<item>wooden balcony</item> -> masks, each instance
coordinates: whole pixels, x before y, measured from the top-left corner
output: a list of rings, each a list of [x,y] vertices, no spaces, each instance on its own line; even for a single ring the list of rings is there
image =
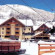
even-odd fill
[[[21,46],[21,42],[15,41],[1,41],[0,44],[0,52],[4,53],[13,52],[19,51],[19,50]]]
[[[6,32],[11,32],[11,30],[6,30]]]
[[[19,36],[21,34],[15,34],[15,36]]]
[[[15,30],[15,32],[19,32],[21,30]]]

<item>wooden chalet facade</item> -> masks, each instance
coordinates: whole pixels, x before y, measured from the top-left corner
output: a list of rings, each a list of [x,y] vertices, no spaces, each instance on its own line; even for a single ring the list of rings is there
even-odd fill
[[[33,31],[33,27],[31,26],[25,26],[23,30],[23,38],[27,39],[31,39],[33,34],[34,34]]]
[[[46,31],[51,29],[44,24],[42,24],[39,28],[34,31],[37,32],[35,31],[40,32],[38,31],[42,32],[40,31]]]
[[[50,35],[46,33],[41,33],[39,34],[34,36],[36,40],[37,39],[46,39],[44,40],[50,39]]]
[[[33,38],[40,39],[49,39],[50,37],[49,33],[48,33],[50,29],[49,27],[48,27],[44,24],[42,25],[37,29],[33,32],[35,32],[35,34]],[[45,32],[47,33],[44,33]],[[38,33],[38,34],[37,35],[37,33]]]
[[[30,33],[32,33],[31,29],[32,29],[32,27],[28,27],[28,26],[27,27],[15,18],[13,17],[8,20],[0,25],[0,36],[1,38],[11,38],[11,39],[25,39],[25,38],[31,38],[31,34]],[[29,33],[29,34],[26,35],[24,34],[24,36],[23,36],[23,33],[27,32],[26,33]],[[24,29],[26,27],[25,32],[24,32]],[[27,37],[24,37],[24,36],[27,36]],[[28,35],[30,36],[28,37]],[[27,31],[26,31],[27,28]]]

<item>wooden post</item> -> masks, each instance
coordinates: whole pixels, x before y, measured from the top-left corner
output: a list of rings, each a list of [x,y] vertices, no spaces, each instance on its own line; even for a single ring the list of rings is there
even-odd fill
[[[7,46],[8,48],[8,54],[9,52],[9,46]]]
[[[14,47],[14,53],[15,51],[15,45]]]
[[[52,45],[49,46],[52,47]],[[51,48],[50,51],[52,50]]]
[[[40,44],[38,44],[38,55],[40,55]]]
[[[2,52],[2,42],[1,44],[1,54]]]

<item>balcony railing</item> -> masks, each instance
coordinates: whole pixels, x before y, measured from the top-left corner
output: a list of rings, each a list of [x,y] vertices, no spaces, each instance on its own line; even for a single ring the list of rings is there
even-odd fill
[[[34,33],[23,33],[23,35],[34,35]]]

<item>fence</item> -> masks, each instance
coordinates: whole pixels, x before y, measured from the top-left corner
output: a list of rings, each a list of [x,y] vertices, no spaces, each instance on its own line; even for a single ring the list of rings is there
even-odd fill
[[[55,52],[55,44],[38,44],[38,55],[43,55],[41,54],[48,53]]]

